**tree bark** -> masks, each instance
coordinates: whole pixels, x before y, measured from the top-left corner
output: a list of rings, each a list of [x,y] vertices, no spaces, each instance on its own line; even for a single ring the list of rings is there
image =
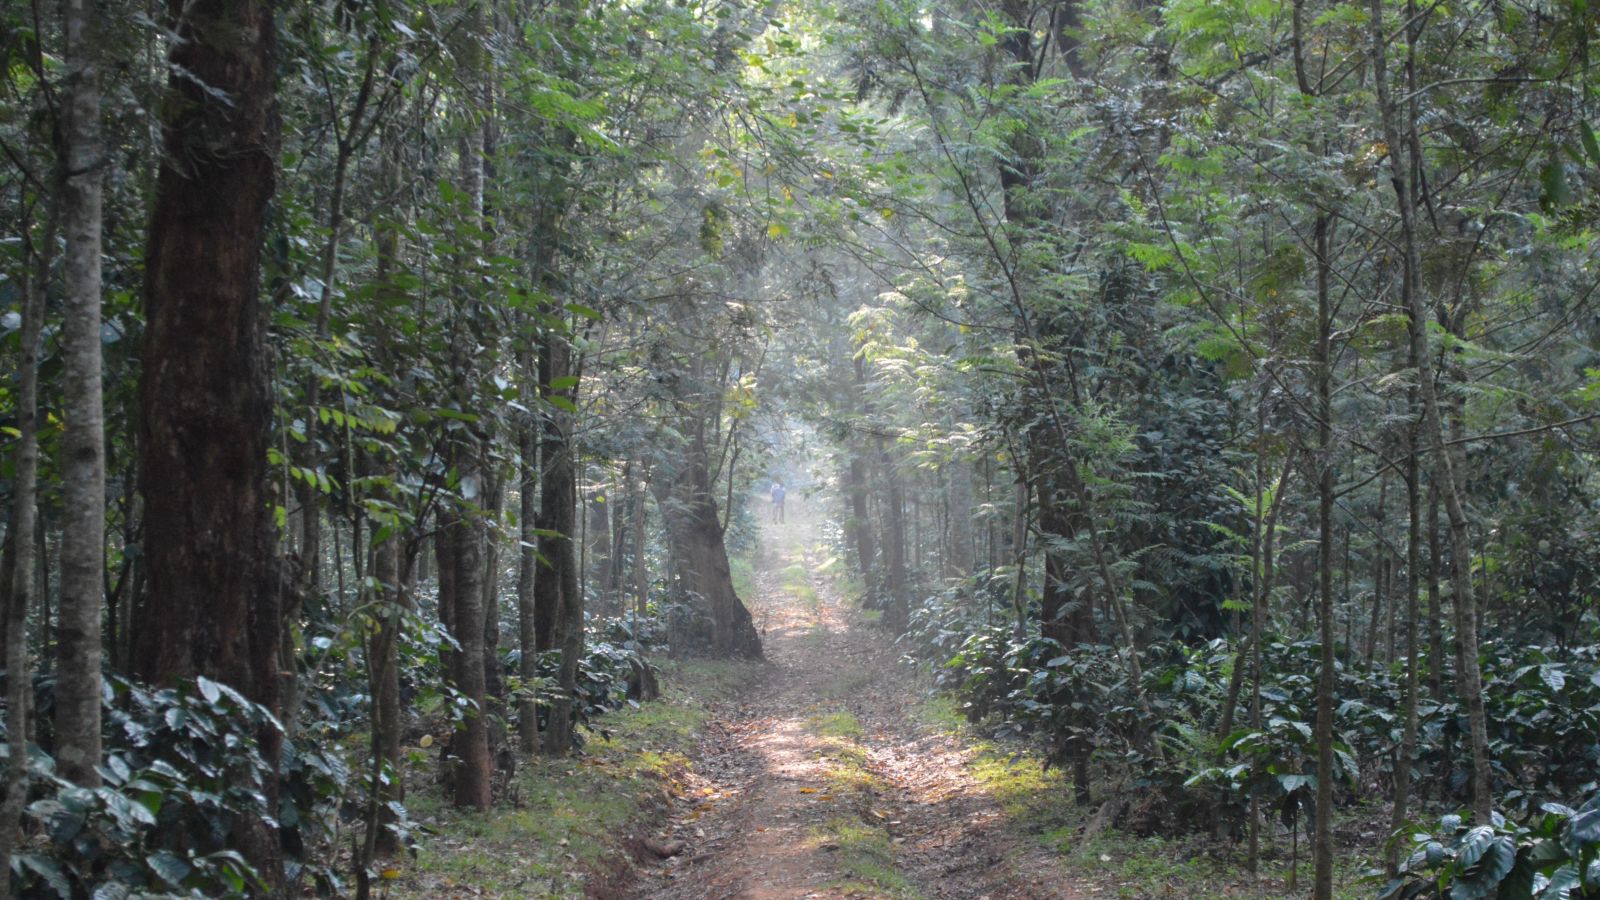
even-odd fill
[[[1320,655],[1316,707],[1315,740],[1318,748],[1317,765],[1316,806],[1314,814],[1314,900],[1332,900],[1334,844],[1332,832],[1334,705],[1336,699],[1333,564],[1335,486],[1332,387],[1334,361],[1332,351],[1332,303],[1329,293],[1330,268],[1328,216],[1318,215],[1314,228],[1318,325],[1313,359],[1318,423],[1318,446],[1316,462],[1318,474],[1318,605],[1317,609]]]
[[[903,631],[908,623],[909,612],[908,579],[906,551],[905,498],[901,479],[895,468],[896,464],[886,439],[878,438],[877,445],[880,476],[885,487],[882,543],[884,562],[884,579],[885,623],[894,634]]]
[[[755,659],[762,657],[761,643],[748,610],[734,591],[719,513],[710,478],[703,439],[696,436],[685,449],[678,469],[672,473],[658,472],[658,480],[653,484],[668,532],[669,548],[684,591],[700,600],[711,621],[711,633],[704,638],[708,648],[715,655]]]
[[[484,655],[483,598],[484,551],[486,526],[482,516],[471,511],[464,511],[448,526],[453,530],[454,588],[451,629],[460,649],[454,656],[454,684],[471,704],[451,743],[452,752],[458,759],[451,779],[455,806],[484,810],[490,808],[492,765],[488,737],[488,715]],[[468,462],[459,465],[465,477],[482,477],[475,460]]]
[[[646,528],[648,511],[646,491],[637,477],[628,486],[633,499],[631,508],[632,554],[633,607],[637,615],[643,615],[647,612],[648,598],[648,540]],[[648,478],[648,472],[641,472],[639,478]]]
[[[64,0],[67,68],[65,84],[65,155],[62,185],[62,216],[66,242],[64,265],[64,433],[62,438],[63,522],[55,715],[58,766],[62,777],[87,788],[100,785],[101,721],[102,610],[105,573],[105,458],[101,342],[102,179],[105,148],[101,135],[98,48],[89,0]]]
[[[6,675],[6,734],[9,753],[5,765],[3,794],[0,801],[0,900],[10,900],[10,864],[20,833],[21,816],[27,800],[29,773],[27,748],[33,686],[26,631],[27,614],[35,599],[35,545],[32,536],[37,526],[38,414],[38,364],[42,327],[44,286],[49,269],[48,260],[55,238],[54,212],[47,223],[42,263],[33,271],[32,220],[25,212],[22,226],[25,253],[19,338],[20,353],[15,404],[17,433],[14,454],[13,508],[7,534],[10,583],[6,589],[4,658]]]
[[[201,674],[228,684],[275,715],[279,713],[280,590],[267,458],[272,418],[271,382],[258,291],[266,205],[273,193],[280,132],[274,86],[276,49],[274,6],[261,0],[171,0],[169,10],[176,31],[164,117],[164,150],[145,263],[146,328],[140,389],[140,480],[144,501],[148,590],[134,662],[135,675],[155,685],[172,685]],[[277,836],[254,816],[242,816],[229,837],[276,894],[282,888],[282,863]],[[255,736],[264,759],[278,760],[282,735],[268,725]],[[260,784],[268,816],[277,814],[277,779]]]
[[[1428,680],[1430,697],[1440,703],[1444,697],[1444,661],[1445,657],[1442,600],[1439,581],[1442,557],[1439,536],[1439,503],[1437,483],[1430,478],[1427,499],[1427,515],[1426,520],[1428,551],[1427,581],[1429,646]]]
[[[547,331],[542,343],[539,364],[539,388],[546,405],[541,441],[541,485],[539,553],[543,560],[536,589],[542,605],[541,636],[549,643],[540,645],[562,651],[558,673],[559,696],[552,705],[542,748],[548,754],[565,754],[574,748],[573,716],[578,664],[583,651],[583,600],[580,593],[576,540],[577,489],[571,414],[551,401],[571,407],[576,397],[576,383],[562,387],[573,375],[571,349],[562,336]]]
[[[539,619],[536,585],[538,578],[539,474],[537,421],[530,416],[519,425],[519,540],[517,592],[520,660],[519,675],[523,684],[517,699],[518,711],[519,746],[524,753],[533,753],[539,750],[538,705],[533,687],[538,677],[538,655],[542,648],[536,623]],[[531,349],[523,351],[521,363],[525,379],[531,380],[535,375],[536,367]],[[532,409],[531,396],[526,406]]]
[[[1420,486],[1419,435],[1422,418],[1420,397],[1413,387],[1410,400],[1414,421],[1410,432],[1406,464],[1407,509],[1408,517],[1404,638],[1405,670],[1402,737],[1395,761],[1394,795],[1391,817],[1391,838],[1387,855],[1390,874],[1397,874],[1402,844],[1396,839],[1408,820],[1411,797],[1412,766],[1417,744],[1419,727],[1418,698],[1420,687],[1420,667],[1418,633],[1422,523]]]

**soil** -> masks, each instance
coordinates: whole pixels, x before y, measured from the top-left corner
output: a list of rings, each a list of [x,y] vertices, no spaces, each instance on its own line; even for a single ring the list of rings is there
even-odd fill
[[[1085,886],[1075,885],[1044,846],[1020,832],[997,801],[987,795],[966,766],[972,752],[959,738],[919,721],[915,714],[924,691],[886,633],[840,596],[831,578],[817,574],[825,565],[813,525],[798,503],[789,503],[789,522],[765,526],[756,598],[747,598],[763,637],[767,661],[761,675],[715,716],[665,825],[639,841],[644,859],[623,896],[658,899],[893,897],[1054,900],[1094,896]]]

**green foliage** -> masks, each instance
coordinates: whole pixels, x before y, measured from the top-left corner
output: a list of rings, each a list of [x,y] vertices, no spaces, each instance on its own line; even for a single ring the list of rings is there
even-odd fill
[[[47,850],[17,856],[13,868],[23,890],[48,890],[61,898],[150,894],[202,897],[246,897],[259,890],[258,875],[228,842],[235,829],[252,826],[282,837],[289,848],[324,848],[320,840],[337,832],[336,820],[352,779],[341,761],[327,749],[288,747],[281,768],[261,758],[252,735],[280,726],[268,712],[224,684],[202,678],[179,689],[150,690],[118,678],[111,683],[105,714],[115,739],[100,770],[103,786],[85,789],[51,776],[48,757],[40,762],[50,793],[29,806],[28,813],[48,835]],[[275,778],[284,797],[278,821],[265,817],[264,786]],[[315,874],[323,889],[338,889],[320,867]]]
[[[1547,898],[1567,900],[1600,896],[1600,794],[1576,809],[1552,802],[1544,804],[1525,824],[1510,823],[1496,813],[1494,823],[1468,827],[1459,815],[1445,816],[1440,822],[1438,836],[1421,833],[1412,836],[1415,849],[1401,867],[1401,876],[1389,882],[1380,894],[1381,898],[1448,898],[1452,900],[1475,900],[1491,896],[1508,900]]]

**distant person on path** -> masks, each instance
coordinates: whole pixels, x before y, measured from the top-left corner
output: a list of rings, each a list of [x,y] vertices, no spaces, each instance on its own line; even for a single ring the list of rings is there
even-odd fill
[[[772,520],[777,523],[784,523],[784,504],[786,493],[785,489],[780,481],[774,481],[771,488],[772,512]]]

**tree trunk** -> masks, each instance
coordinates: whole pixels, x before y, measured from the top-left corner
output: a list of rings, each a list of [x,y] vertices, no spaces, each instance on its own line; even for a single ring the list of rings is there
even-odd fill
[[[484,569],[481,581],[483,620],[483,650],[486,696],[494,707],[497,719],[502,718],[499,713],[499,707],[504,698],[505,686],[499,657],[500,641],[500,620],[499,597],[501,565],[501,542],[495,539],[496,532],[485,527]],[[488,519],[498,521],[501,516],[504,499],[504,476],[492,463],[486,476],[488,484],[484,512]]]
[[[643,615],[647,612],[648,598],[648,576],[647,499],[644,487],[636,477],[628,486],[633,498],[631,508],[632,530],[632,572],[634,609],[637,615]],[[647,477],[649,473],[643,472],[639,477]]]
[[[756,659],[762,657],[761,643],[748,610],[734,591],[718,508],[709,474],[704,443],[697,437],[687,446],[679,468],[674,474],[661,476],[670,480],[654,484],[669,536],[669,547],[684,590],[702,603],[711,621],[711,633],[704,638],[709,650],[716,655]]]
[[[228,684],[275,715],[279,714],[280,587],[267,458],[272,420],[271,382],[258,293],[266,205],[273,193],[280,128],[274,89],[276,36],[274,5],[256,0],[171,0],[169,10],[177,30],[163,119],[164,155],[151,222],[145,269],[146,326],[140,389],[140,479],[143,496],[148,591],[134,663],[135,675],[150,683],[169,686],[201,674]],[[253,814],[236,820],[229,839],[277,894],[282,888],[282,864],[277,835]],[[255,735],[263,759],[278,759],[282,734],[269,725]],[[277,814],[277,779],[260,784],[267,816]]]
[[[66,241],[64,265],[64,433],[62,438],[63,522],[57,685],[55,703],[57,759],[62,777],[87,788],[98,786],[101,751],[101,630],[105,568],[105,457],[101,345],[101,282],[102,180],[105,149],[101,135],[98,48],[89,0],[66,0],[65,159],[62,184],[62,215]]]
[[[1430,478],[1427,499],[1427,517],[1426,521],[1428,550],[1427,585],[1428,605],[1429,649],[1428,681],[1430,697],[1437,702],[1442,702],[1444,695],[1443,679],[1445,658],[1442,601],[1439,580],[1439,573],[1441,569],[1441,550],[1439,538],[1439,502],[1437,482]]]
[[[1318,616],[1320,656],[1316,706],[1315,739],[1318,748],[1316,800],[1314,815],[1314,900],[1332,900],[1334,845],[1332,829],[1334,705],[1336,701],[1333,562],[1335,489],[1332,387],[1333,373],[1332,336],[1333,324],[1329,282],[1331,263],[1329,256],[1328,216],[1318,215],[1314,229],[1318,318],[1317,339],[1314,354],[1314,373],[1317,396],[1318,436],[1317,466],[1318,478]]]
[[[396,818],[388,804],[404,800],[404,783],[400,767],[403,715],[399,694],[398,661],[398,644],[409,602],[405,571],[411,567],[401,559],[401,536],[393,535],[373,545],[371,573],[379,595],[375,625],[368,647],[369,692],[372,698],[372,782],[365,844],[366,862],[395,855],[401,849],[397,837],[389,828]]]
[[[31,218],[25,212],[22,227],[25,258],[22,291],[19,365],[15,403],[17,432],[13,460],[13,508],[7,534],[10,581],[6,589],[4,649],[8,756],[5,764],[4,793],[0,798],[0,900],[9,900],[11,861],[19,837],[22,813],[27,800],[29,772],[26,750],[33,685],[27,643],[26,618],[35,597],[35,546],[32,536],[36,528],[38,451],[38,371],[44,288],[48,274],[50,250],[55,240],[54,213],[46,227],[43,258],[35,274]]]
[[[451,780],[455,806],[483,810],[490,808],[492,766],[488,737],[489,711],[486,691],[483,594],[484,548],[487,528],[482,516],[473,511],[463,510],[449,526],[454,532],[454,592],[451,631],[460,648],[454,656],[454,685],[471,703],[464,722],[454,735],[451,744],[452,752],[458,760]],[[464,477],[481,477],[475,452],[477,447],[464,451],[474,455],[457,463]]]
[[[538,656],[542,647],[536,625],[539,619],[536,586],[538,572],[539,476],[537,420],[530,418],[519,424],[519,541],[517,594],[520,650],[519,673],[524,685],[517,698],[518,712],[519,746],[524,753],[534,753],[539,749],[538,706],[533,686],[538,676]],[[529,349],[522,354],[522,366],[525,378],[532,378],[536,369]]]
[[[542,749],[548,754],[565,754],[574,748],[573,718],[578,664],[583,652],[583,599],[580,593],[576,540],[577,489],[571,413],[551,404],[545,412],[541,442],[541,488],[539,554],[543,559],[536,590],[545,612],[541,638],[548,634],[546,646],[562,651],[558,676],[559,697],[552,705]],[[576,383],[562,386],[573,379],[571,349],[562,336],[546,331],[539,359],[539,390],[547,405],[555,398],[570,407],[576,400]]]
[[[1420,491],[1419,436],[1422,417],[1420,399],[1414,387],[1409,398],[1414,420],[1409,436],[1406,477],[1408,522],[1406,570],[1405,635],[1404,639],[1405,671],[1402,736],[1395,763],[1394,794],[1391,818],[1391,836],[1399,835],[1409,816],[1412,767],[1418,739],[1418,696],[1420,686],[1418,632],[1418,596],[1420,589],[1420,574],[1422,521]],[[1399,840],[1391,840],[1387,856],[1388,867],[1391,874],[1397,873],[1401,846]]]
[[[971,463],[967,459],[955,458],[944,468],[950,485],[946,499],[946,533],[947,549],[944,573],[947,577],[964,578],[972,573],[975,563],[975,542],[972,516],[974,508],[973,476]]]
[[[596,489],[586,499],[587,516],[586,520],[588,569],[593,583],[599,586],[601,612],[605,615],[611,614],[611,599],[608,587],[613,551],[610,495],[603,489]]]
[[[1400,110],[1390,96],[1386,66],[1386,33],[1382,0],[1373,0],[1370,11],[1373,67],[1379,117],[1389,151],[1389,161],[1399,220],[1403,267],[1401,292],[1408,315],[1409,349],[1415,365],[1424,409],[1424,438],[1435,446],[1433,471],[1447,514],[1451,545],[1452,579],[1461,661],[1458,682],[1467,717],[1472,761],[1472,805],[1476,823],[1489,824],[1493,807],[1490,760],[1478,641],[1478,622],[1472,574],[1469,527],[1440,409],[1428,327],[1427,307],[1420,286],[1420,258],[1415,229],[1415,215],[1409,169],[1423,161],[1405,159],[1400,149],[1411,145],[1403,139],[1399,120]],[[1408,55],[1414,52],[1415,31],[1407,27]],[[1415,110],[1407,117],[1410,128],[1415,129]]]
[[[876,567],[875,557],[876,553],[871,531],[866,470],[866,462],[859,447],[852,446],[847,471],[847,490],[849,497],[851,513],[846,523],[846,530],[850,537],[849,544],[856,552],[859,569],[869,590],[875,581]]]
[[[905,500],[903,486],[887,441],[881,438],[877,441],[880,478],[885,486],[882,545],[884,561],[884,591],[885,613],[884,622],[892,632],[897,634],[905,629],[909,615],[908,578],[906,552]]]

